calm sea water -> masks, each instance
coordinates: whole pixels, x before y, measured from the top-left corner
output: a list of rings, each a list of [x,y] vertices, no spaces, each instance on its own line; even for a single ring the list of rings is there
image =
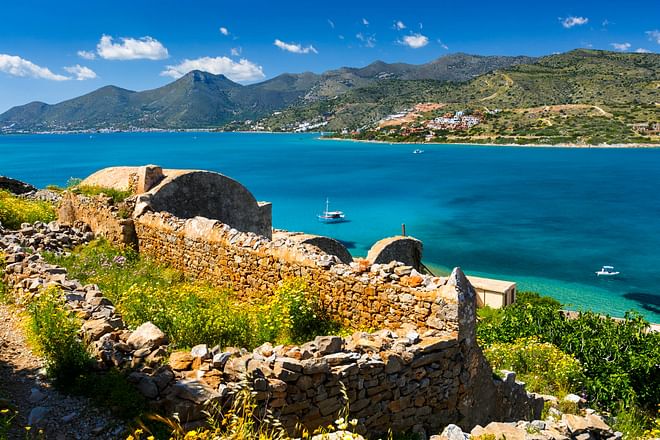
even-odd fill
[[[318,140],[312,135],[217,133],[143,133],[137,134],[0,136],[0,173],[43,186],[50,184],[64,185],[70,177],[83,177],[105,166],[155,164],[165,167],[211,169],[233,177],[247,186],[259,200],[273,201],[273,222],[275,227],[327,235],[343,241],[355,255],[365,255],[369,247],[380,238],[398,234],[404,222],[408,233],[424,241],[424,260],[442,272],[459,265],[468,273],[517,281],[521,289],[533,289],[556,298],[574,308],[594,310],[620,316],[633,308],[655,323],[660,320],[660,149],[572,149],[462,146],[454,145],[424,146],[425,154],[411,154],[415,146],[360,143]],[[351,222],[331,225],[320,224],[316,218],[329,196],[332,208],[345,211]],[[593,273],[607,263],[623,273],[615,278],[599,278]]]

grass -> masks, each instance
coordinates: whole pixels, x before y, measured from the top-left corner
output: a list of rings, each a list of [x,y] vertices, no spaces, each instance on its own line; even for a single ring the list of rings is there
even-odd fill
[[[73,193],[86,196],[92,196],[103,195],[111,198],[112,202],[115,204],[122,202],[133,194],[132,191],[128,190],[124,191],[115,189],[98,186],[84,185],[77,185],[70,188]]]
[[[20,198],[4,190],[0,190],[0,222],[2,226],[11,229],[19,229],[22,223],[33,223],[37,221],[48,222],[55,220],[56,216],[55,208],[49,202],[31,200]]]
[[[45,256],[49,261],[66,267],[70,277],[78,279],[82,282],[98,284],[102,291],[115,305],[127,324],[134,328],[149,320],[167,333],[174,348],[184,348],[203,343],[210,345],[254,347],[266,342],[282,343],[302,343],[318,335],[336,333],[341,329],[322,309],[317,292],[300,279],[289,280],[274,292],[264,292],[264,298],[248,302],[240,301],[233,292],[191,280],[187,280],[181,273],[139,257],[132,249],[114,247],[102,239],[83,246],[67,257]]]

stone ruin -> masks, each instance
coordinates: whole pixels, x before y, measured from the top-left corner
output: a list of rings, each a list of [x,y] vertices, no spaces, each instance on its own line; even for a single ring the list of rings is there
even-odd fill
[[[267,215],[248,221],[238,212],[220,212],[234,224],[196,215],[189,218],[158,210],[160,189],[184,176],[209,182],[228,182],[229,178],[210,177],[202,172],[162,171],[163,178],[151,167],[141,167],[139,174],[133,169],[114,168],[112,182],[96,172],[84,183],[112,187],[123,181],[130,188],[146,190],[127,201],[134,215],[122,219],[117,206],[105,197],[64,196],[59,217],[64,223],[81,224],[117,243],[133,243],[140,253],[197,278],[231,289],[240,297],[248,299],[271,294],[286,278],[303,277],[318,291],[325,309],[346,327],[379,329],[373,333],[358,332],[347,338],[325,336],[298,347],[264,345],[250,352],[243,349],[197,346],[190,352],[172,354],[168,365],[160,365],[167,352],[167,336],[149,322],[132,331],[126,327],[110,301],[94,286],[85,286],[66,277],[66,271],[25,252],[23,246],[35,237],[30,227],[4,238],[8,262],[4,277],[17,296],[35,295],[43,285],[56,284],[62,289],[68,306],[85,319],[82,330],[101,366],[128,369],[135,385],[161,412],[178,414],[184,422],[199,422],[208,403],[228,405],[243,379],[247,376],[258,400],[273,411],[291,433],[299,422],[311,429],[331,422],[344,404],[342,393],[348,395],[350,416],[358,419],[360,431],[375,434],[413,429],[420,432],[435,432],[452,422],[466,429],[494,420],[507,421],[539,418],[544,399],[527,393],[511,374],[504,380],[495,378],[476,341],[476,293],[459,267],[448,278],[425,275],[416,270],[415,258],[421,259],[421,242],[404,237],[402,262],[384,257],[397,254],[397,239],[383,241],[368,259],[355,261],[340,243],[327,238],[278,231],[263,235],[249,229],[270,217],[270,205],[260,205],[230,181],[238,195],[219,191],[211,193],[250,205],[247,217],[265,213],[259,206],[268,206]],[[180,188],[162,195],[191,194],[194,190]],[[79,235],[79,230],[62,225],[63,230]],[[186,204],[176,196],[167,200]],[[235,202],[220,203],[225,209]]]

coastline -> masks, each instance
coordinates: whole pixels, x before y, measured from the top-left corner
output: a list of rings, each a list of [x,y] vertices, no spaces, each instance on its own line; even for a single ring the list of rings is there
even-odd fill
[[[396,145],[460,145],[471,146],[508,147],[517,147],[560,148],[605,149],[612,148],[616,149],[625,148],[650,148],[648,149],[660,148],[660,144],[641,144],[637,143],[623,144],[573,144],[569,143],[549,144],[506,144],[484,143],[478,143],[462,142],[458,143],[448,142],[391,142],[376,140],[365,140],[341,138],[322,137],[318,137],[317,140],[355,142],[381,144]]]
[[[547,144],[498,144],[494,143],[452,142],[392,142],[377,140],[366,140],[331,137],[322,137],[320,136],[315,139],[323,141],[337,141],[367,143],[393,145],[453,145],[476,146],[501,147],[509,148],[512,147],[535,148],[568,148],[591,149],[651,149],[660,148],[660,143],[656,144],[641,143],[619,144],[579,144],[569,143]],[[319,134],[324,132],[318,131],[311,131],[298,133],[294,132],[272,131],[251,131],[247,130],[227,131],[219,131],[212,129],[196,128],[198,129],[178,129],[174,130],[160,129],[130,130],[120,130],[103,132],[82,130],[82,131],[53,132],[7,133],[0,133],[0,136],[45,135],[106,134],[129,133],[229,133],[252,134],[267,134],[296,135]]]

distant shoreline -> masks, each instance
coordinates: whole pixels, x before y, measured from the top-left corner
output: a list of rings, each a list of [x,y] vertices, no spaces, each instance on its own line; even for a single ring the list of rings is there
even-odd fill
[[[369,143],[379,144],[400,145],[455,145],[478,146],[505,147],[527,147],[550,148],[581,148],[588,149],[592,148],[601,149],[605,149],[612,148],[616,149],[627,148],[660,148],[660,144],[641,144],[637,143],[623,144],[573,144],[569,143],[547,144],[507,144],[485,143],[480,143],[462,142],[458,143],[452,142],[392,142],[376,140],[365,140],[341,138],[319,137],[318,140],[326,140]]]
[[[609,149],[638,148],[649,149],[660,148],[660,143],[656,144],[639,143],[619,144],[579,144],[569,143],[547,144],[506,144],[463,142],[395,142],[376,140],[366,140],[331,137],[319,137],[315,139],[326,141],[340,141],[395,145],[454,145],[498,147],[551,148]],[[99,134],[162,133],[230,133],[253,134],[269,134],[296,135],[315,134],[324,133],[320,131],[297,132],[269,131],[254,131],[246,130],[224,131],[218,131],[214,129],[207,129],[199,128],[197,129],[178,129],[174,130],[158,129],[132,130],[120,130],[107,132],[87,131],[51,132],[13,133],[0,133],[0,136],[43,135],[63,135],[86,134],[92,135]]]

